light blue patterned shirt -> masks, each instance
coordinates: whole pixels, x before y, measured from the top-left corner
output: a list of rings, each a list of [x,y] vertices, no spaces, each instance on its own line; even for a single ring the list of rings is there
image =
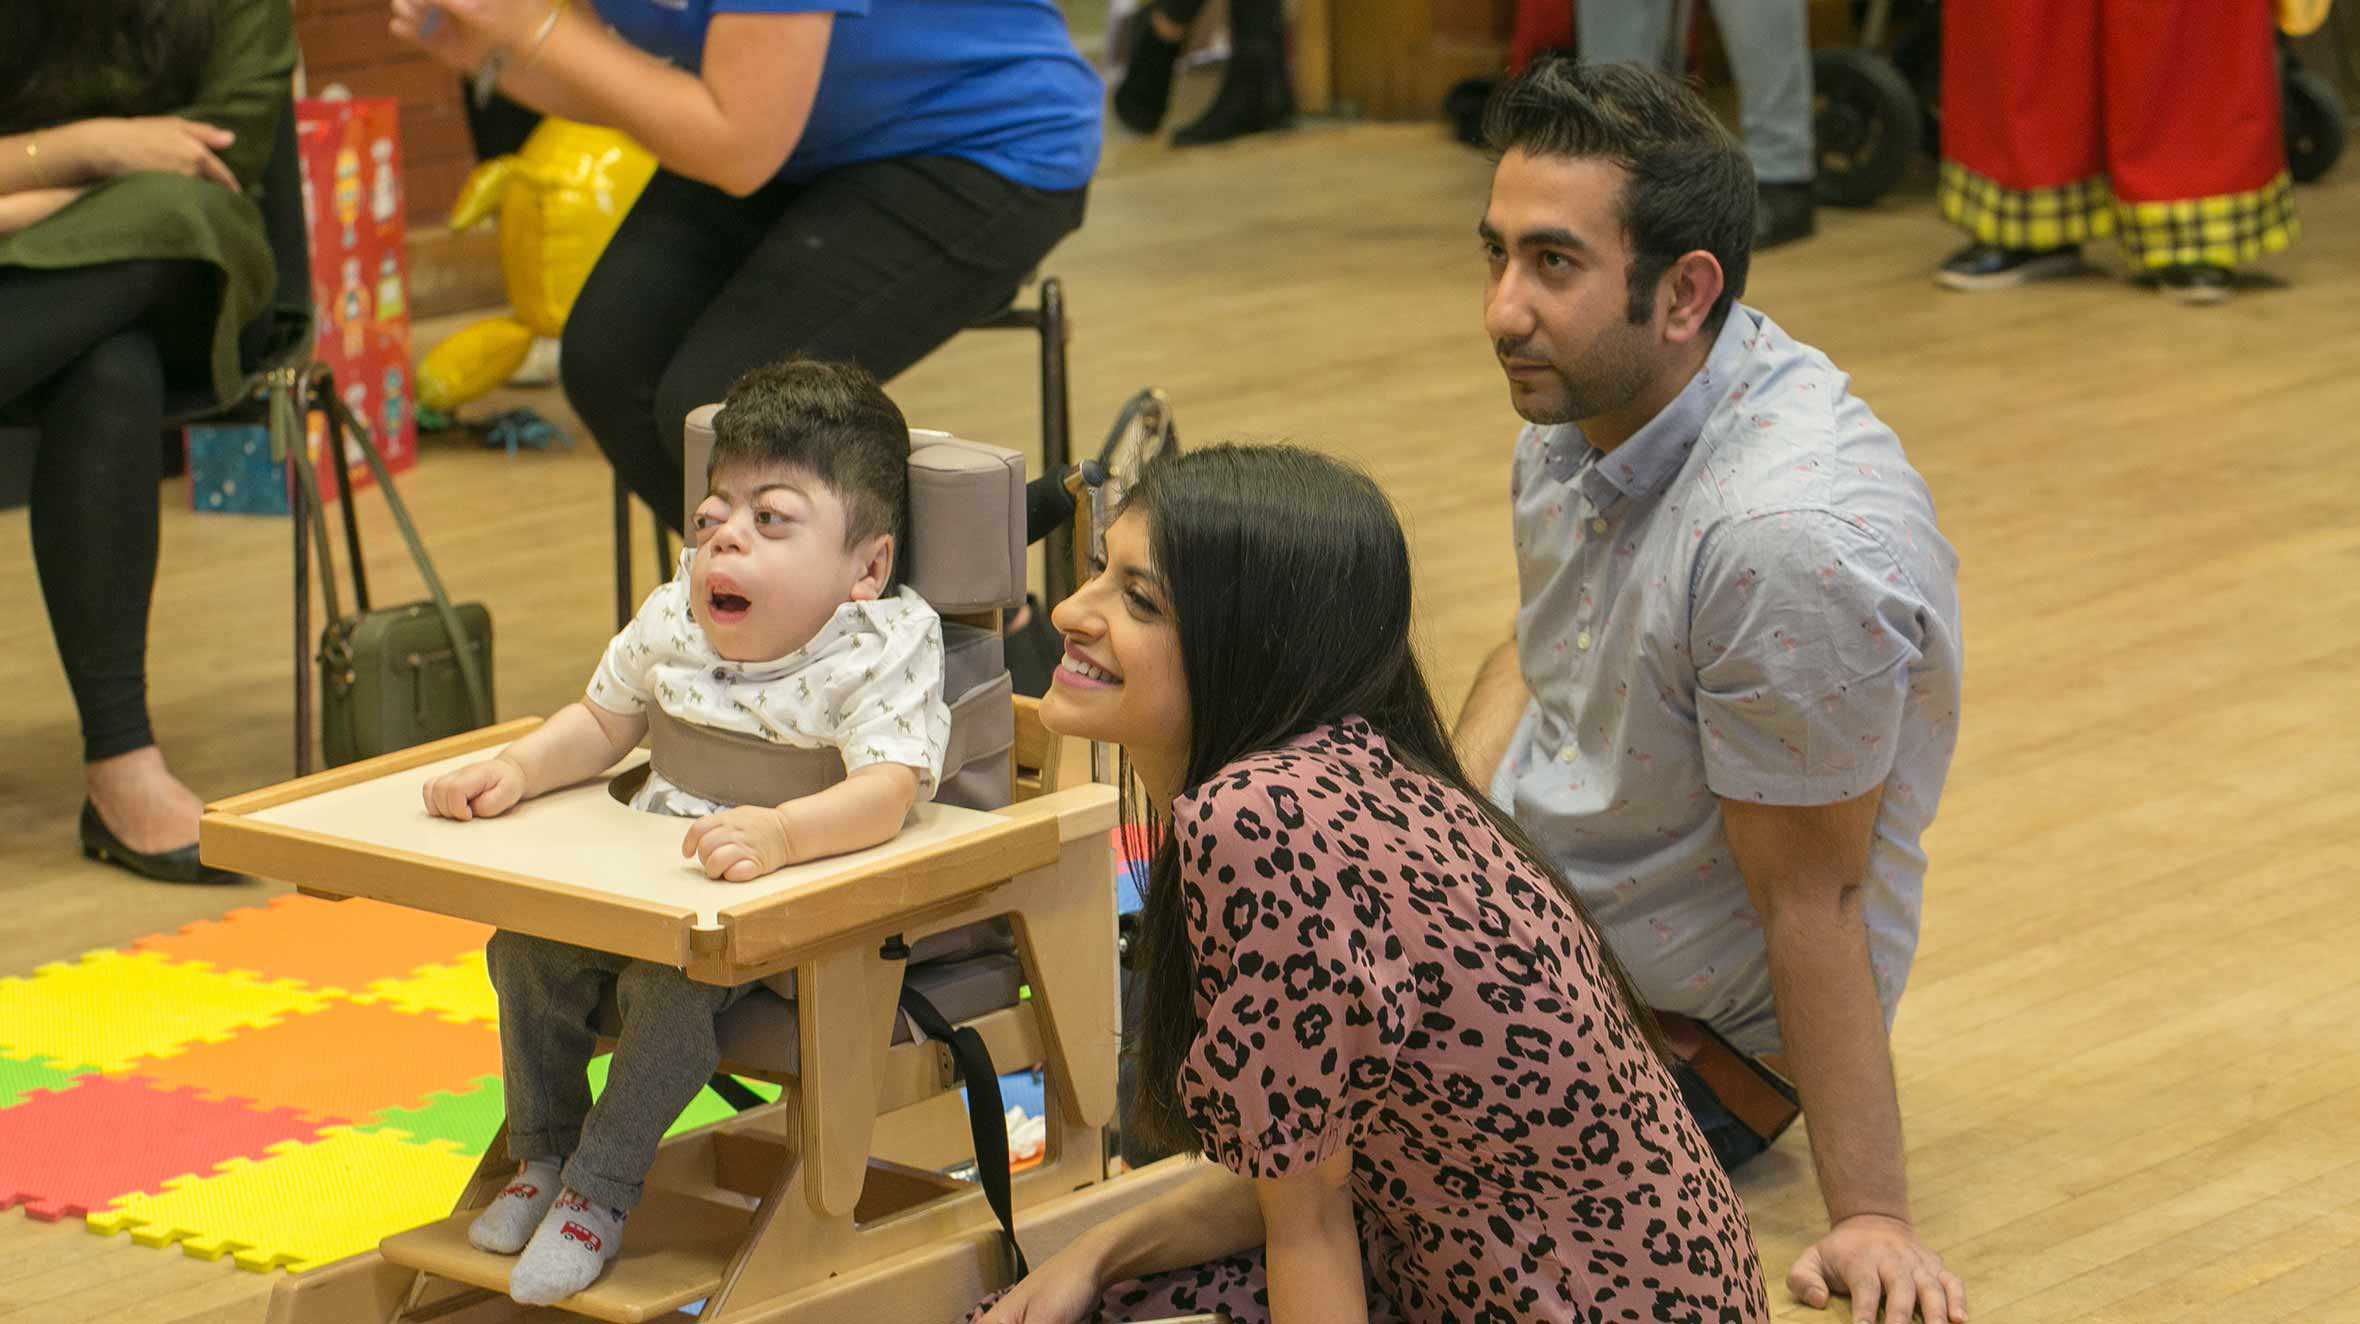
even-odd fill
[[[1519,440],[1511,476],[1521,596],[1516,632],[1522,674],[1534,695],[1490,789],[1570,878],[1650,1005],[1707,1021],[1745,1052],[1780,1051],[1763,931],[1721,826],[1718,797],[1794,806],[1836,803],[1884,787],[1863,895],[1873,976],[1889,1025],[1916,947],[1926,860],[1919,839],[1932,819],[1958,733],[1962,662],[1955,554],[1937,529],[1929,491],[1898,444],[1827,358],[1744,305],[1734,307],[1702,370],[1673,402],[1611,454],[1590,447],[1576,425],[1528,426]]]

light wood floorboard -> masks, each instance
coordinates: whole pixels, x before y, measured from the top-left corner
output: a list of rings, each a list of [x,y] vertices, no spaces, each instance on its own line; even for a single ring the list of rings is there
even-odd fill
[[[2348,843],[2360,835],[2352,735],[2360,709],[2360,409],[2352,289],[2360,264],[2360,173],[2351,168],[2299,196],[2307,237],[2264,269],[2273,282],[2217,310],[2187,310],[2105,277],[1975,298],[1937,292],[1928,273],[1956,242],[1917,187],[1871,213],[1822,212],[1820,238],[1759,259],[1750,298],[1854,375],[1855,387],[1902,435],[1964,560],[1968,691],[1964,735],[1935,829],[1923,945],[1895,1033],[1917,1209],[1928,1236],[1970,1282],[1978,1321],[2360,1320],[2360,947]],[[1049,261],[1073,300],[1075,416],[1085,447],[1134,387],[1167,387],[1187,441],[1289,438],[1355,458],[1396,496],[1418,555],[1421,651],[1452,708],[1514,607],[1504,491],[1514,420],[1480,330],[1476,222],[1488,166],[1429,127],[1320,127],[1196,155],[1120,143],[1092,196],[1090,223]],[[501,715],[544,712],[575,695],[611,628],[606,470],[592,446],[510,458],[437,441],[404,486],[453,591],[489,603],[497,624]],[[72,847],[79,741],[16,513],[1,515],[0,709],[0,972],[13,972],[259,901],[278,888],[179,891],[83,863]],[[194,516],[171,483],[151,642],[154,720],[173,763],[205,795],[225,795],[282,778],[288,762],[286,532],[283,521]],[[239,1324],[259,1319],[268,1277],[0,1215],[0,1320]],[[891,387],[913,422],[1027,447],[1037,435],[1031,342],[1001,333],[964,335]],[[1774,1296],[1821,1218],[1801,1128],[1743,1176]],[[419,593],[382,504],[364,498],[372,578],[384,603]],[[516,396],[570,423],[553,391]]]

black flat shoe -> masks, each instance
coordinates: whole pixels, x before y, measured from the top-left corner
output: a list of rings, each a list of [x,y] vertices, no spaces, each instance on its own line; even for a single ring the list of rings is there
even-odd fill
[[[1935,275],[1936,283],[1948,289],[1971,292],[2011,288],[2038,281],[2076,275],[2087,270],[2077,244],[2042,250],[2006,248],[1978,243],[1960,250],[1944,263]]]
[[[1143,135],[1155,133],[1161,125],[1168,107],[1174,68],[1182,43],[1165,41],[1154,29],[1150,19],[1151,8],[1142,8],[1132,17],[1133,32],[1123,77],[1113,93],[1112,102],[1116,117],[1126,128]]]
[[[2199,306],[2217,305],[2230,299],[2233,292],[2233,273],[2227,268],[2206,264],[2192,264],[2164,268],[2157,277],[2157,284],[2164,294],[2178,302]]]
[[[83,853],[90,858],[112,864],[148,878],[165,882],[212,885],[238,882],[242,876],[201,864],[197,846],[193,844],[154,854],[137,852],[123,844],[106,825],[91,802],[86,800],[81,811],[79,828]]]
[[[1170,140],[1175,148],[1215,144],[1254,133],[1287,127],[1294,120],[1295,108],[1282,50],[1276,43],[1236,40],[1213,103],[1199,119],[1174,131]]]

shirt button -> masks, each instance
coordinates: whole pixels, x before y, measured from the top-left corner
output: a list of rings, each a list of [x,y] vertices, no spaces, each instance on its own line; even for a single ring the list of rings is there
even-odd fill
[[[1577,759],[1577,751],[1575,747],[1569,745],[1561,749],[1558,755],[1558,761],[1563,764],[1572,765]]]
[[[1592,639],[1591,634],[1585,629],[1578,634],[1575,641],[1577,649],[1585,652],[1591,647]]]
[[[1602,517],[1593,517],[1590,523],[1593,531],[1602,534],[1608,531],[1609,526],[1607,521]]]
[[[727,680],[727,673],[725,669],[721,667],[717,667],[713,669],[713,678],[717,680]]]

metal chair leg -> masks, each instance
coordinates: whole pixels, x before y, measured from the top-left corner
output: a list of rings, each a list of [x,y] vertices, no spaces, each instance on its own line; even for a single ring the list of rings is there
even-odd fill
[[[633,615],[632,588],[630,565],[630,492],[619,475],[613,481],[613,521],[616,627],[618,631],[628,625]]]
[[[296,777],[308,776],[313,765],[312,708],[312,679],[310,649],[310,561],[308,544],[310,495],[298,478],[295,464],[287,462],[292,550],[293,634],[293,752]],[[288,369],[285,378],[275,379],[269,387],[269,420],[281,454],[288,454],[287,448],[307,444],[298,426],[308,400],[305,388]],[[291,427],[297,428],[297,435],[287,435]]]

